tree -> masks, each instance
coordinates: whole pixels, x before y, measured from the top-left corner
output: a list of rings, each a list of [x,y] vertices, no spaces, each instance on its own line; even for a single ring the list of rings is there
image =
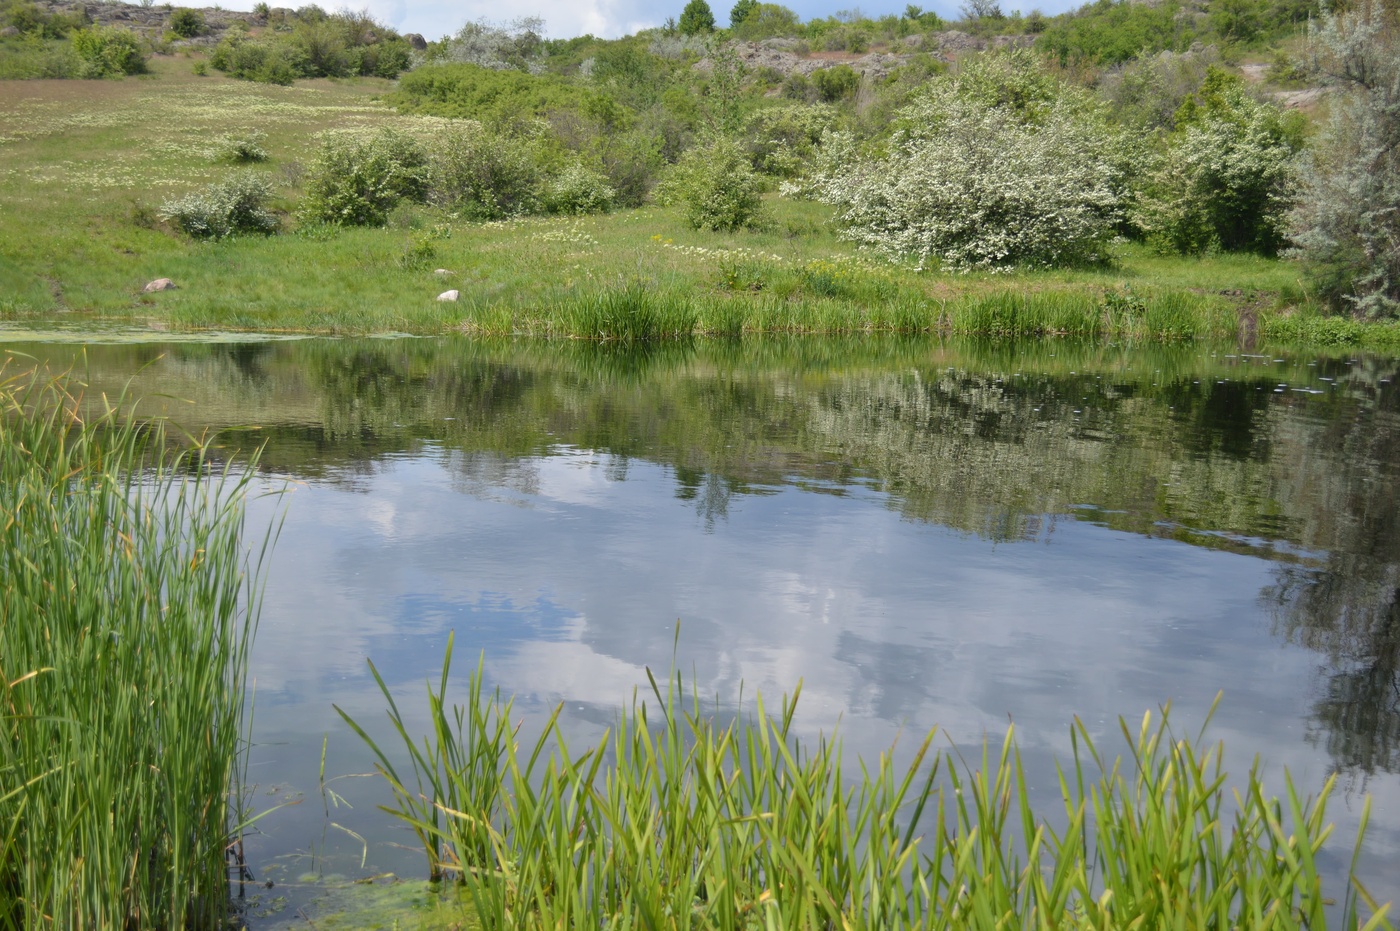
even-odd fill
[[[706,0],[689,0],[682,12],[678,27],[683,35],[693,35],[705,32],[712,32],[715,27],[715,20],[712,12]]]
[[[1004,15],[998,0],[969,0],[958,8],[964,19],[969,21],[985,19],[998,20],[1003,19]]]
[[[739,27],[747,18],[759,5],[759,0],[736,0],[730,12],[730,23],[731,27]]]
[[[1400,22],[1376,0],[1363,0],[1344,12],[1325,14],[1310,31],[1305,69],[1334,89],[1328,123],[1303,173],[1301,195],[1290,219],[1295,256],[1304,260],[1320,295],[1336,307],[1366,316],[1400,316]]]

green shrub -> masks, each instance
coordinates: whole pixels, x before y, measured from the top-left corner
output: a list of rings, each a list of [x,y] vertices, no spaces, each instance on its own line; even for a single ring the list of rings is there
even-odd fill
[[[470,219],[489,220],[538,212],[540,205],[540,174],[531,140],[509,136],[486,129],[477,121],[464,121],[441,133],[433,143],[429,176],[429,196],[432,202]]]
[[[169,30],[177,36],[183,38],[192,38],[203,34],[206,29],[206,24],[203,13],[198,10],[187,8],[176,8],[170,15],[167,23]]]
[[[744,227],[756,227],[762,219],[761,180],[751,167],[744,151],[737,143],[725,138],[716,138],[687,152],[658,191],[658,199],[664,203],[681,205],[686,222],[695,229],[732,231]]]
[[[605,212],[611,209],[616,199],[616,192],[602,175],[577,162],[568,165],[547,183],[544,193],[544,202],[546,209],[553,213],[570,214],[583,214]]]
[[[754,169],[764,174],[782,178],[797,177],[811,160],[816,147],[826,131],[834,127],[839,116],[833,107],[818,104],[799,106],[786,104],[757,111],[747,121],[743,130],[744,144]]]
[[[84,8],[71,13],[49,13],[33,3],[21,1],[0,6],[0,22],[17,30],[20,34],[35,39],[66,39],[72,31],[90,25],[92,21]]]
[[[800,32],[802,28],[796,12],[776,3],[761,2],[754,5],[745,16],[743,22],[733,27],[734,37],[747,41],[756,41],[775,36],[789,36]]]
[[[370,136],[344,131],[324,134],[316,159],[309,170],[306,196],[301,209],[301,216],[308,221],[344,225],[382,225],[393,208],[402,200],[421,201],[428,193],[428,154],[422,145],[410,137],[390,129],[383,129]]]
[[[96,78],[145,73],[147,64],[148,54],[140,38],[134,33],[126,29],[95,26],[72,33],[72,48],[81,60],[83,77]]]
[[[1294,187],[1293,157],[1300,142],[1277,107],[1251,99],[1239,80],[1212,66],[1201,90],[1199,103],[1188,97],[1178,118],[1182,126],[1172,141],[1163,164],[1149,177],[1148,194],[1136,216],[1141,228],[1162,247],[1185,254],[1212,251],[1251,251],[1273,256],[1283,244],[1285,220]]]
[[[159,209],[159,217],[175,224],[180,230],[197,239],[220,239],[240,233],[268,234],[276,230],[279,224],[277,217],[264,206],[272,191],[266,178],[251,172],[238,172],[223,180],[212,183],[200,192],[163,203]]]
[[[280,85],[289,85],[304,72],[304,62],[299,48],[284,42],[254,40],[230,36],[216,46],[209,60],[211,66],[240,79]]]
[[[544,118],[554,113],[598,114],[616,105],[607,95],[572,83],[557,75],[533,75],[511,70],[493,70],[473,64],[443,64],[420,67],[405,75],[389,100],[399,111],[477,120],[484,123],[508,125],[527,120]]]
[[[262,145],[266,137],[264,132],[257,130],[250,130],[240,134],[221,137],[209,152],[213,160],[241,164],[266,161],[268,154]]]
[[[840,64],[830,68],[819,70],[813,73],[811,80],[821,100],[830,103],[853,97],[859,85],[860,78],[849,65]]]
[[[51,79],[67,79],[83,77],[85,73],[85,62],[78,56],[71,43],[66,41],[42,39],[31,35],[19,39],[0,43],[0,80]]]
[[[1155,5],[1107,0],[1096,0],[1073,14],[1057,18],[1046,27],[1037,40],[1036,47],[1053,56],[1062,64],[1074,62],[1090,62],[1101,65],[1110,65],[1129,61],[1143,54],[1168,50],[1185,51],[1195,37],[1192,17],[1184,15],[1180,4],[1172,0]]]

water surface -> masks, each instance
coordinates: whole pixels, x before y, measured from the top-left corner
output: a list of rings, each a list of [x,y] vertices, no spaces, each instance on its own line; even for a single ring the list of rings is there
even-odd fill
[[[1394,358],[1252,355],[1225,348],[953,343],[927,340],[775,341],[670,345],[636,353],[579,344],[406,340],[90,345],[77,363],[96,392],[129,390],[194,433],[217,429],[228,453],[262,444],[263,488],[289,490],[252,503],[254,528],[286,514],[271,563],[252,667],[257,689],[251,774],[259,807],[303,799],[263,819],[247,850],[255,876],[276,883],[257,904],[285,908],[253,925],[293,920],[315,877],[424,874],[411,837],[373,807],[387,799],[366,752],[333,711],[335,703],[384,737],[383,702],[365,668],[369,657],[420,722],[424,679],[439,670],[448,631],[456,631],[459,680],[481,655],[489,684],[515,696],[526,730],[560,702],[570,734],[596,737],[652,670],[672,668],[723,709],[747,708],[756,689],[774,697],[803,683],[798,725],[810,737],[838,728],[849,753],[869,756],[938,724],[947,740],[971,749],[1015,722],[1024,754],[1045,776],[1034,792],[1053,804],[1050,759],[1067,755],[1075,715],[1115,751],[1118,722],[1170,703],[1181,729],[1194,731],[1223,690],[1211,731],[1240,775],[1259,754],[1276,785],[1285,766],[1308,793],[1338,772],[1341,790],[1331,810],[1343,839],[1354,831],[1363,791],[1376,797],[1364,878],[1378,896],[1400,896],[1400,474],[1400,407]],[[14,343],[39,358],[73,359],[72,345]],[[1351,850],[1336,843],[1327,868],[1341,871]]]

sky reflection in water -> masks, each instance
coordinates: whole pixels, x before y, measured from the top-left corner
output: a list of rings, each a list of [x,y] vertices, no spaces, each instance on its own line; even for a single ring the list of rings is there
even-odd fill
[[[1362,788],[1376,796],[1367,881],[1384,898],[1400,893],[1400,791],[1396,777],[1397,706],[1383,694],[1400,662],[1394,453],[1400,440],[1392,360],[1251,359],[1197,348],[1145,352],[1046,345],[989,349],[913,342],[670,351],[638,362],[579,350],[419,341],[401,344],[312,341],[259,347],[169,347],[136,384],[196,401],[176,411],[184,424],[255,425],[267,440],[265,487],[290,491],[252,503],[252,527],[285,510],[255,648],[256,742],[250,774],[269,804],[304,792],[307,802],[265,818],[250,848],[255,868],[283,882],[307,871],[359,872],[360,845],[328,820],[370,839],[364,872],[421,870],[407,837],[372,807],[385,796],[377,780],[342,779],[335,790],[357,807],[324,813],[316,782],[323,734],[328,738],[327,775],[364,772],[370,761],[331,707],[334,702],[383,737],[383,702],[364,664],[372,658],[412,720],[423,721],[423,680],[438,671],[448,630],[455,630],[460,681],[482,653],[489,683],[514,696],[527,729],[558,702],[576,739],[599,735],[647,676],[676,666],[702,697],[731,708],[760,690],[771,699],[803,682],[797,725],[812,737],[838,726],[848,751],[870,757],[935,725],[964,749],[1016,722],[1023,753],[1046,777],[1034,792],[1053,805],[1051,755],[1066,758],[1075,715],[1116,752],[1117,722],[1171,701],[1180,728],[1194,731],[1219,690],[1225,696],[1210,734],[1225,741],[1231,771],[1243,774],[1255,753],[1311,793],[1336,768],[1347,790],[1331,808],[1342,838],[1353,832]],[[94,384],[135,371],[140,347],[90,352]],[[1333,868],[1351,852],[1336,844]]]

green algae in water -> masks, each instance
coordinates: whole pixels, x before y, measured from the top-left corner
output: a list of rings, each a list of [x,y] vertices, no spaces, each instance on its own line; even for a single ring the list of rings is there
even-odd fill
[[[271,925],[274,930],[312,927],[325,931],[460,931],[479,928],[469,900],[459,887],[420,881],[404,881],[392,876],[354,882],[327,883],[323,893],[315,897],[303,913]]]

